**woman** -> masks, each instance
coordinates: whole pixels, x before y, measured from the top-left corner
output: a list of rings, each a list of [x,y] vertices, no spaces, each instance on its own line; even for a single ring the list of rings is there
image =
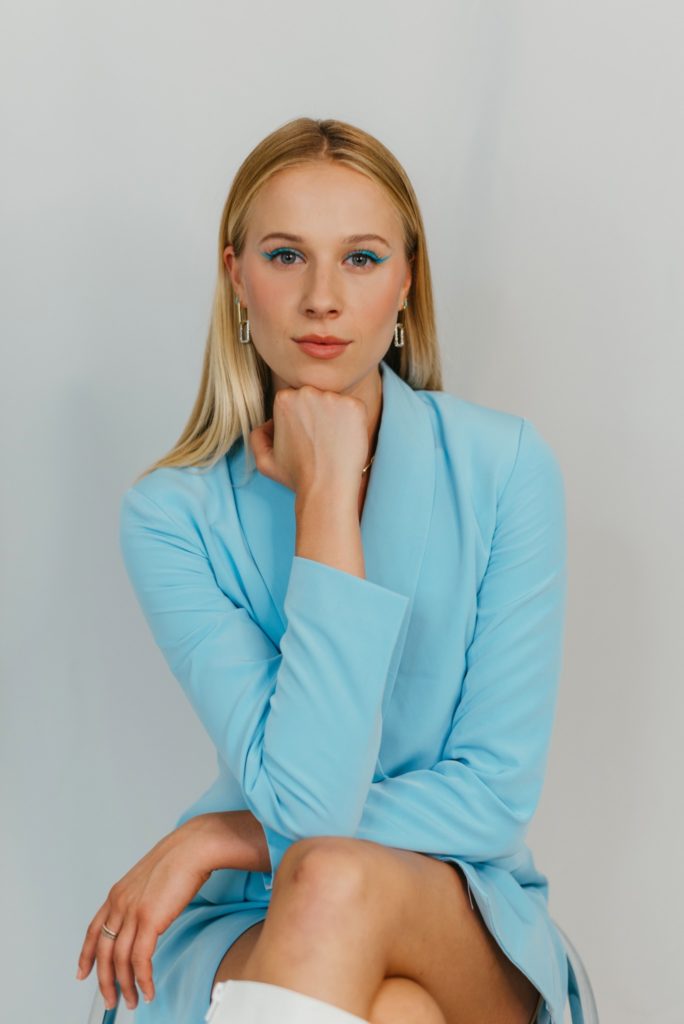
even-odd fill
[[[554,453],[530,421],[443,392],[425,236],[416,196],[401,165],[377,139],[346,123],[300,118],[272,132],[243,162],[231,187],[220,226],[218,282],[198,399],[178,444],[123,494],[120,539],[125,565],[155,640],[217,748],[218,777],[162,840],[115,886],[89,926],[79,962],[85,977],[96,959],[99,986],[111,1007],[118,983],[139,1024],[201,1024],[214,991],[212,1022],[470,1022],[474,1024],[560,1024],[574,978],[562,933],[548,913],[548,882],[523,841],[542,789],[560,675],[567,575],[564,484]]]

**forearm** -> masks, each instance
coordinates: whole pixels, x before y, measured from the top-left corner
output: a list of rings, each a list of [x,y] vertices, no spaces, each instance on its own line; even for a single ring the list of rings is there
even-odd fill
[[[295,554],[326,564],[365,579],[365,565],[358,511],[358,495],[353,494],[351,488],[319,484],[296,497],[296,537]],[[260,822],[250,810],[205,813],[189,820],[186,824],[201,833],[204,866],[212,871],[227,868],[247,871],[270,872],[272,866],[265,834]]]
[[[263,828],[257,818],[248,810],[237,810],[225,812],[212,812],[196,816],[186,822],[186,826],[200,831],[203,838],[201,849],[204,866],[211,871],[227,868],[239,870],[263,872],[271,870],[270,858]]]
[[[296,532],[295,555],[320,562],[365,579],[365,566],[358,510],[358,488],[355,494],[349,486],[318,484],[296,498]]]

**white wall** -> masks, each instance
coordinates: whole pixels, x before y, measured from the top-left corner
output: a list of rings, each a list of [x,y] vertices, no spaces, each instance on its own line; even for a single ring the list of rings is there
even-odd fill
[[[420,198],[428,232],[448,391],[531,418],[554,445],[566,475],[570,538],[570,597],[562,690],[547,783],[528,839],[539,867],[549,875],[551,912],[579,947],[592,977],[603,1024],[681,1022],[679,920],[682,915],[682,579],[683,207],[681,8],[679,2],[474,2],[219,3],[31,2],[6,8],[0,48],[3,158],[2,219],[2,748],[3,1001],[6,1018],[84,1022],[94,983],[73,978],[85,928],[116,880],[172,826],[177,815],[214,778],[214,751],[151,639],[126,578],[117,547],[118,499],[138,471],[172,446],[195,399],[214,279],[215,244],[221,207],[237,165],[260,138],[292,116],[339,117],[374,132],[402,159]]]

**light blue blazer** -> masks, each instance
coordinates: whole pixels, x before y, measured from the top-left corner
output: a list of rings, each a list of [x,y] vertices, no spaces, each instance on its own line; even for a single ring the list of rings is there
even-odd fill
[[[155,641],[217,749],[218,777],[176,823],[209,811],[249,808],[264,827],[273,870],[261,875],[266,899],[284,851],[298,838],[319,835],[353,836],[458,863],[488,927],[508,956],[536,985],[546,1001],[542,1019],[560,1024],[569,998],[575,1022],[586,1020],[564,934],[548,913],[548,878],[536,868],[525,838],[543,786],[561,671],[567,577],[564,484],[558,460],[530,420],[462,399],[446,392],[416,391],[382,361],[383,406],[377,446],[361,520],[366,579],[295,554],[295,492],[256,471],[247,479],[242,439],[211,470],[159,468],[126,491],[121,503],[120,542],[126,569]],[[213,873],[203,891],[229,897],[234,869]]]

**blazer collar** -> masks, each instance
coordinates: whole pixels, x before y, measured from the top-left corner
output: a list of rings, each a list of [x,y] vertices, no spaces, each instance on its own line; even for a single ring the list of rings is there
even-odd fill
[[[408,384],[383,360],[380,364],[383,392],[383,404],[374,460],[372,465],[361,518],[361,529],[367,580],[410,597],[409,612],[412,605],[428,536],[435,489],[435,438],[428,406]],[[244,477],[244,446],[241,439],[227,456],[238,514],[247,544],[268,590],[283,630],[287,624],[283,608],[295,546],[295,493],[290,489],[255,470],[248,483],[236,486]]]

